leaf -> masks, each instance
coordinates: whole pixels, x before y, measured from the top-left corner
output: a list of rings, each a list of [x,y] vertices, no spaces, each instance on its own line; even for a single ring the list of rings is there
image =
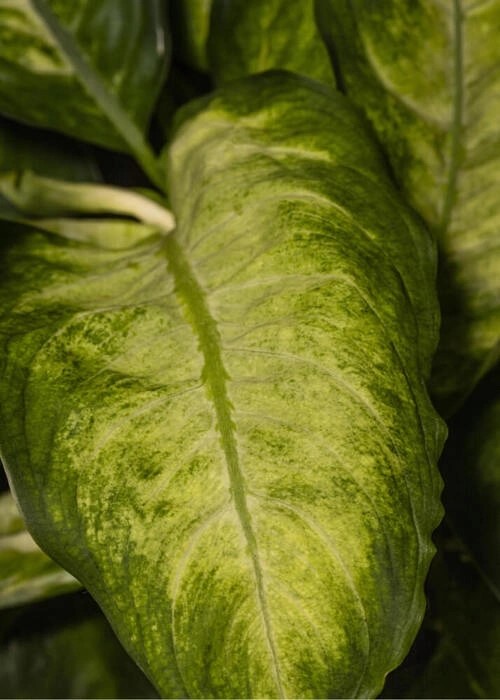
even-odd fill
[[[334,85],[335,80],[326,47],[316,26],[313,0],[254,0],[250,3],[245,0],[213,0],[210,31],[208,37],[208,51],[210,67],[217,82],[222,83],[237,78],[271,69],[286,69]]]
[[[119,219],[108,229],[87,219],[75,238],[4,225],[0,325],[0,407],[1,442],[4,460],[32,533],[96,598],[126,647],[166,697],[344,697],[374,695],[387,672],[402,660],[420,623],[424,605],[423,582],[433,550],[429,536],[441,517],[440,480],[435,464],[443,441],[444,426],[430,405],[424,386],[437,336],[434,247],[426,231],[393,189],[378,150],[357,114],[340,94],[292,74],[274,73],[236,82],[185,110],[169,153],[169,192],[178,227],[171,235],[129,222],[127,240],[119,237]]]
[[[15,119],[41,127],[53,129],[102,146],[132,153],[153,181],[159,184],[160,178],[154,156],[144,136],[155,101],[163,81],[169,44],[160,0],[134,0],[124,3],[119,0],[79,0],[69,3],[64,0],[0,0],[0,112]]]
[[[192,68],[205,72],[209,71],[206,49],[210,26],[210,19],[213,0],[170,0],[169,5],[172,26],[175,27],[175,36],[174,49],[184,63]]]
[[[82,586],[75,578],[48,557],[37,545],[27,531],[22,517],[10,493],[0,493],[0,609],[11,607],[77,590]]]
[[[0,613],[0,698],[11,698],[153,698],[157,696],[145,677],[123,650],[101,612],[88,594],[77,594],[34,605]]]
[[[500,22],[500,3],[495,0],[437,2],[433,0],[373,2],[362,0],[317,0],[318,20],[329,44],[344,89],[365,111],[387,151],[396,176],[409,200],[438,236],[441,250],[440,283],[443,318],[442,337],[435,364],[432,389],[443,411],[451,415],[485,372],[493,366],[500,355],[500,199],[497,194],[500,183],[500,127],[496,116],[500,109],[500,46],[496,31]]]

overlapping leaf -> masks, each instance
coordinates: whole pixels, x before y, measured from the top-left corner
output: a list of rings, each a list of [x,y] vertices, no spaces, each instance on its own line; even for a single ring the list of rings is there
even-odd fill
[[[344,697],[373,695],[381,688],[385,674],[402,660],[419,625],[423,606],[423,581],[433,549],[429,536],[441,516],[436,465],[444,428],[430,405],[424,386],[436,340],[438,320],[434,287],[434,249],[427,233],[392,188],[380,155],[359,118],[341,95],[288,74],[271,74],[235,83],[187,110],[168,155],[170,195],[178,226],[172,235],[129,223],[126,237],[119,235],[120,224],[81,222],[75,237],[67,220],[58,235],[32,230],[3,232],[5,251],[0,307],[1,437],[3,456],[33,534],[54,557],[82,580],[99,602],[129,649],[166,697]]]
[[[317,0],[320,27],[325,31],[344,88],[366,112],[388,152],[396,175],[409,199],[438,235],[442,252],[440,283],[444,313],[442,337],[434,371],[433,390],[443,409],[452,412],[485,371],[493,366],[500,353],[500,132],[498,116],[500,109],[500,43],[497,35],[500,22],[500,2],[496,0],[452,0],[445,2],[434,0],[371,2],[364,0]]]
[[[212,21],[208,42],[209,64],[217,83],[272,69],[286,69],[334,85],[334,76],[327,50],[315,22],[313,0],[237,0],[212,0]]]
[[[110,148],[132,152],[153,179],[157,178],[153,156],[144,138],[144,134],[163,79],[169,48],[161,0],[131,0],[125,3],[120,0],[76,0],[70,3],[65,0],[0,0],[0,112],[13,118],[41,127],[53,129]]]

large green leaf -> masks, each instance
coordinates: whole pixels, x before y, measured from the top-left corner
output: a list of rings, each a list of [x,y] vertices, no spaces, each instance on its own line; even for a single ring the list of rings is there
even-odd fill
[[[271,69],[286,69],[333,85],[335,81],[327,50],[315,23],[313,0],[221,0],[213,0],[210,32],[208,38],[208,50],[210,67],[218,83]]]
[[[0,608],[7,608],[76,590],[82,586],[79,582],[42,552],[26,530],[24,521],[10,493],[6,492],[0,495]]]
[[[0,698],[86,698],[94,700],[98,698],[157,698],[154,690],[141,672],[123,650],[99,609],[86,592],[0,613]]]
[[[340,73],[340,80],[348,93],[366,112],[387,150],[396,175],[410,201],[438,235],[442,252],[440,282],[443,311],[443,331],[434,371],[433,390],[444,411],[452,412],[487,369],[493,366],[500,352],[500,176],[500,43],[497,36],[500,23],[500,2],[496,0],[471,1],[461,0],[388,0],[376,3],[368,0],[316,0],[320,20]]]
[[[440,481],[435,465],[445,430],[428,401],[424,385],[437,337],[434,247],[426,231],[394,191],[377,148],[356,112],[340,94],[304,79],[278,72],[237,82],[187,109],[168,154],[170,193],[178,228],[171,234],[130,222],[123,237],[118,219],[108,225],[80,219],[74,237],[68,219],[56,234],[4,225],[0,329],[0,425],[3,456],[33,536],[92,592],[129,650],[166,697],[340,697],[372,695],[381,687],[385,674],[402,660],[420,623],[424,605],[423,582],[433,550],[430,535],[441,516]],[[88,200],[66,189],[65,208]]]
[[[72,0],[0,0],[0,112],[16,119],[41,127],[54,129],[103,146],[133,153],[153,180],[160,181],[153,155],[143,135],[163,79],[169,46],[161,0]]]

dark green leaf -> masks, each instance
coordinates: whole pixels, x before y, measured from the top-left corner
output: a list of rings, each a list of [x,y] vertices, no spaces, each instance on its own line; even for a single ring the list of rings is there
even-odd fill
[[[95,161],[77,142],[42,131],[23,126],[6,119],[0,118],[0,172],[31,170],[40,174],[56,178],[86,182],[99,181],[101,177]]]
[[[210,18],[213,0],[170,0],[169,5],[172,21],[172,25],[175,29],[174,44],[174,51],[185,64],[197,70],[208,72],[207,45],[210,23]]]
[[[444,694],[436,697],[462,697],[495,698],[500,697],[500,599],[497,592],[491,589],[489,583],[479,572],[476,565],[470,560],[466,551],[458,549],[455,553],[448,553],[435,573],[433,584],[435,604],[443,630],[443,642],[438,655],[446,654],[448,676],[442,679],[438,687],[434,687],[434,693],[440,688]],[[463,683],[460,694],[452,695],[457,686],[458,679]],[[496,546],[492,553],[493,557],[497,556],[500,542],[497,538]],[[432,662],[430,670],[439,662],[439,657]]]
[[[459,417],[447,453],[443,469],[447,486],[444,494],[447,513],[455,533],[461,540],[500,604],[500,370],[496,370],[485,379],[479,398],[473,398]]]
[[[104,617],[88,594],[79,594],[14,610],[0,612],[0,698],[71,698],[94,699],[157,698],[155,691],[141,672],[123,650]]]
[[[209,62],[216,81],[220,83],[271,69],[286,69],[333,85],[335,81],[327,50],[315,22],[313,0],[218,0],[212,0],[212,19],[208,43]]]
[[[53,129],[103,146],[133,153],[150,177],[158,184],[160,179],[154,157],[144,137],[154,104],[163,81],[169,48],[161,0],[75,0],[69,3],[65,0],[0,0],[0,112],[13,118],[41,127]]]
[[[437,337],[438,315],[434,288],[435,258],[431,238],[391,185],[378,150],[356,112],[341,95],[308,80],[279,72],[238,82],[186,110],[168,154],[170,195],[178,226],[173,234],[131,222],[124,237],[118,219],[108,225],[80,219],[76,236],[67,220],[56,235],[20,228],[2,233],[6,248],[0,304],[0,431],[5,463],[34,536],[92,591],[130,651],[166,697],[344,697],[373,695],[407,652],[424,612],[423,582],[433,550],[429,535],[441,517],[439,476],[435,465],[443,440],[443,427],[430,404],[424,387]],[[64,210],[88,200],[71,185]]]

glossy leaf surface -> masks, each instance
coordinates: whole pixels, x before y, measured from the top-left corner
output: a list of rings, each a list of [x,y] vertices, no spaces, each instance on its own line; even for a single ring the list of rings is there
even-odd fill
[[[411,202],[437,234],[441,245],[440,284],[443,309],[443,331],[434,371],[433,390],[444,412],[452,413],[485,372],[494,365],[500,353],[500,124],[500,43],[497,36],[500,23],[500,1],[451,0],[445,3],[434,0],[371,2],[364,0],[317,0],[319,24],[326,34],[344,89],[366,112],[388,152],[395,174]]]
[[[239,0],[212,0],[212,19],[208,42],[209,63],[217,83],[272,69],[286,69],[333,85],[335,81],[327,50],[315,21],[313,0]]]
[[[6,492],[0,495],[0,608],[11,607],[76,590],[82,586],[77,580],[48,557],[37,545],[27,531],[24,521],[10,493]]]
[[[372,695],[380,689],[385,673],[401,661],[419,625],[423,607],[423,582],[433,549],[429,536],[441,517],[440,480],[435,466],[444,432],[423,388],[437,337],[434,247],[426,231],[393,189],[378,150],[358,115],[341,95],[304,79],[279,72],[237,82],[187,109],[169,152],[169,193],[178,228],[170,235],[130,222],[123,237],[117,220],[111,226],[80,220],[78,235],[71,236],[68,220],[57,234],[15,229],[2,261],[0,396],[3,457],[31,529],[46,549],[81,580],[99,602],[128,649],[166,697],[344,697]]]
[[[17,120],[62,132],[108,148],[132,152],[150,175],[156,177],[154,159],[144,136],[155,101],[162,84],[169,47],[163,12],[163,3],[159,0],[79,0],[69,3],[64,0],[0,0],[0,112]]]

